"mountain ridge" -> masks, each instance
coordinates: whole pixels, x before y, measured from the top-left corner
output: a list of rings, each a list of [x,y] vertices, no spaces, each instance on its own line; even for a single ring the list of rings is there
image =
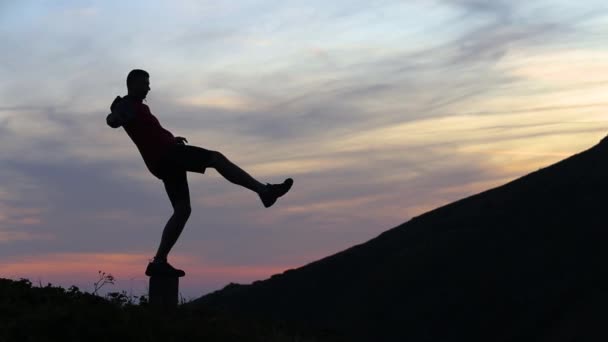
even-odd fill
[[[535,335],[545,338],[571,335],[581,339],[579,326],[591,324],[608,302],[606,271],[601,268],[601,261],[608,260],[608,253],[602,245],[608,235],[604,226],[608,219],[602,200],[608,192],[608,141],[606,137],[596,145],[561,161],[504,184],[424,213],[365,242],[301,267],[249,285],[232,285],[193,301],[190,305],[206,305],[228,311],[307,323],[337,331],[354,340],[389,340],[409,338],[416,340],[455,340],[459,338],[509,340]],[[596,326],[589,326],[587,332],[595,331]]]

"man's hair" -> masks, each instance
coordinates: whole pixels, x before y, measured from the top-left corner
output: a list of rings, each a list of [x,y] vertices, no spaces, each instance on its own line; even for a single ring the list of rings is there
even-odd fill
[[[144,70],[139,69],[135,69],[130,71],[128,75],[126,81],[127,85],[127,89],[131,87],[135,80],[144,77],[148,77],[149,79],[149,73]]]

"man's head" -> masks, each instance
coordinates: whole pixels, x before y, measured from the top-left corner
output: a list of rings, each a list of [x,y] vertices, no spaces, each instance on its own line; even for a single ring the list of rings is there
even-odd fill
[[[130,71],[127,77],[127,81],[128,94],[136,98],[145,99],[147,94],[150,90],[149,84],[149,75],[146,71],[139,69],[135,69]]]

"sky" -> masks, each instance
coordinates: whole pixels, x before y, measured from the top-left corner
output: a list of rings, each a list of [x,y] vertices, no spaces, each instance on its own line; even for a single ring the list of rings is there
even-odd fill
[[[78,287],[90,293],[101,271],[113,275],[116,281],[100,291],[124,291],[137,296],[147,294],[146,264],[155,254],[165,222],[173,212],[162,183],[148,171],[138,151],[122,128],[112,129],[104,122],[113,98],[126,93],[126,73],[135,68],[149,71],[151,88],[146,103],[165,128],[188,139],[189,144],[219,151],[262,183],[278,183],[291,176],[296,181],[291,191],[271,208],[264,208],[256,193],[229,182],[212,169],[188,175],[193,212],[168,261],[188,274],[180,282],[180,296],[188,301],[232,283],[246,284],[298,267],[366,241],[425,212],[518,178],[593,146],[606,135],[608,76],[608,4],[604,1],[520,0],[308,1],[212,1],[200,0],[134,1],[0,0],[0,275],[4,278],[29,278],[34,284]]]

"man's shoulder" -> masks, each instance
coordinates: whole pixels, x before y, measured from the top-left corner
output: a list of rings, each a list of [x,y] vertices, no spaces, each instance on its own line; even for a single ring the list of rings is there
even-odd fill
[[[148,112],[150,112],[150,110],[149,106],[145,103],[141,102],[142,103],[138,103],[142,106],[139,108],[141,108],[147,111]]]

